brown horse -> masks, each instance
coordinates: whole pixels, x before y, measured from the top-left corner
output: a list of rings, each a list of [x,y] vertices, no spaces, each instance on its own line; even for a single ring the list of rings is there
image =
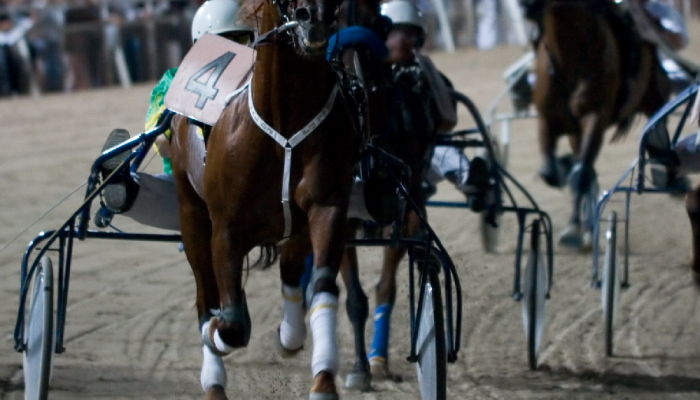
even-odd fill
[[[342,97],[337,94],[336,77],[324,56],[339,0],[299,0],[295,2],[258,0],[244,5],[251,17],[259,21],[258,31],[262,33],[277,31],[259,44],[250,87],[227,106],[208,138],[206,161],[201,184],[191,180],[202,163],[187,155],[196,151],[188,140],[187,129],[180,120],[172,141],[173,174],[177,183],[183,244],[197,284],[197,310],[202,334],[204,359],[201,378],[206,399],[225,399],[225,374],[221,356],[248,344],[251,327],[242,281],[244,259],[250,250],[259,245],[275,246],[280,243],[280,268],[284,301],[284,319],[279,328],[279,346],[290,354],[301,348],[306,334],[300,284],[306,255],[313,251],[314,267],[308,296],[313,343],[311,398],[338,398],[334,382],[338,361],[335,328],[338,288],[335,283],[344,246],[347,210],[352,181],[352,169],[357,155],[358,137],[350,112]],[[293,21],[281,28],[284,16]]]
[[[536,49],[536,81],[533,91],[533,98],[538,114],[540,150],[544,159],[540,174],[548,185],[560,187],[567,183],[573,195],[573,210],[567,226],[560,236],[560,243],[571,247],[584,248],[590,244],[592,228],[591,221],[582,224],[582,208],[584,197],[591,194],[591,188],[597,186],[594,164],[603,143],[605,130],[613,125],[617,127],[613,140],[623,136],[636,113],[640,111],[649,116],[664,104],[670,92],[668,80],[662,71],[655,55],[655,47],[641,41],[632,26],[628,26],[612,1],[608,0],[583,1],[579,0],[542,0],[539,16],[535,18],[542,31]],[[555,157],[557,141],[566,132],[573,152],[574,166],[568,174]]]

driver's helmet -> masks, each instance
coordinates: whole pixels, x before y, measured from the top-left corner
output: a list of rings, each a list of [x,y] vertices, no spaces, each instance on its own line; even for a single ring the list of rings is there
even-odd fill
[[[221,35],[228,33],[239,33],[244,36],[253,37],[255,29],[251,26],[238,20],[237,14],[240,6],[236,0],[209,0],[200,6],[193,18],[191,30],[193,43],[206,33]]]
[[[393,25],[408,25],[418,28],[423,34],[425,31],[423,24],[423,17],[422,13],[418,7],[413,1],[407,0],[392,0],[385,3],[381,4],[381,14],[387,17],[391,20]]]

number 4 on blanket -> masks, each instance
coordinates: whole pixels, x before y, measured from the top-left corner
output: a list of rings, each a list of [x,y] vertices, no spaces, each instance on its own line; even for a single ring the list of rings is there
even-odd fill
[[[223,110],[226,96],[241,86],[247,78],[253,66],[255,59],[255,50],[215,35],[206,34],[198,40],[187,54],[178,70],[166,95],[164,101],[166,108],[209,125],[215,124]]]

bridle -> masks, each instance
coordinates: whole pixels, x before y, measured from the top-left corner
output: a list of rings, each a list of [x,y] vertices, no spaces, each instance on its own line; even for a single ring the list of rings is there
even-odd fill
[[[279,34],[286,33],[291,36],[295,35],[294,30],[301,25],[309,23],[313,20],[318,8],[317,6],[313,6],[297,7],[297,0],[272,0],[272,4],[277,8],[279,15],[283,22],[282,24],[263,34],[259,35],[252,45],[253,48],[270,41]],[[287,11],[291,8],[292,11],[290,16]]]

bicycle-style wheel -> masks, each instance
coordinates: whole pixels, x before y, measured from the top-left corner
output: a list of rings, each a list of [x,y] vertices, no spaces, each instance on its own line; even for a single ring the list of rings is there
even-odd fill
[[[422,400],[446,399],[446,371],[447,367],[445,327],[439,277],[436,271],[429,269],[427,280],[423,278],[424,296],[420,300],[423,306],[421,317],[418,323],[417,343],[416,347],[418,359],[416,366],[419,385]]]
[[[544,261],[544,257],[540,248],[539,238],[540,234],[540,220],[535,220],[533,224],[531,236],[531,246],[525,270],[525,278],[522,303],[522,311],[523,321],[527,342],[528,360],[530,368],[534,370],[537,369],[539,348],[543,335],[545,323],[545,305],[548,286],[547,270]]]
[[[25,338],[26,342],[23,354],[23,366],[25,385],[25,400],[44,400],[48,398],[49,381],[51,376],[54,348],[53,273],[51,259],[43,255],[34,274],[33,280],[29,281],[31,286],[29,310],[25,321]]]
[[[607,358],[613,355],[614,342],[613,338],[614,334],[614,326],[616,319],[621,286],[620,272],[616,246],[616,228],[617,216],[615,211],[611,211],[608,220],[608,228],[606,232],[606,246],[602,277],[601,282],[601,297],[604,320],[605,350]]]

